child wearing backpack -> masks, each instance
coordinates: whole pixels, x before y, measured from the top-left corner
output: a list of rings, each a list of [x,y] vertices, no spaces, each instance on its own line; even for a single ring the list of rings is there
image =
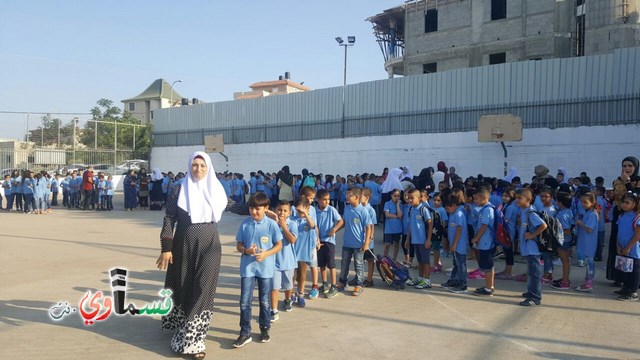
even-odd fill
[[[463,209],[462,204],[455,195],[451,194],[445,198],[444,207],[450,214],[448,224],[448,238],[450,245],[451,252],[453,253],[453,267],[450,278],[446,283],[442,284],[442,287],[448,289],[453,293],[467,293],[467,287],[466,257],[468,244],[468,232],[466,216]]]
[[[574,223],[576,224],[578,237],[577,242],[578,252],[582,254],[586,269],[585,280],[583,284],[575,288],[576,291],[585,292],[591,292],[593,287],[593,281],[595,274],[595,256],[597,244],[597,238],[598,216],[596,209],[597,200],[595,194],[591,192],[585,192],[580,199],[584,211],[584,215],[578,215],[578,220]]]
[[[437,212],[440,218],[442,232],[441,236],[443,239],[446,235],[446,229],[448,229],[448,215],[446,210],[443,206],[442,201],[442,196],[440,192],[435,192],[430,202],[432,209]],[[441,256],[444,251],[442,245],[439,245],[440,250],[436,250],[434,246],[434,262],[433,260],[434,266],[431,267],[431,273],[439,273],[443,271],[443,266],[441,260]],[[440,243],[443,241],[441,239]]]
[[[405,258],[402,264],[410,268],[413,266],[413,259],[415,255],[413,246],[412,248],[407,241],[408,232],[410,225],[410,211],[412,207],[410,203],[410,196],[408,191],[403,194],[404,198],[404,203],[402,206],[402,223],[403,227],[401,244]],[[408,280],[408,282],[412,283],[412,280]]]
[[[631,272],[623,272],[623,288],[613,293],[619,295],[618,300],[625,301],[632,301],[638,299],[638,288],[640,284],[640,220],[638,195],[630,192],[624,194],[621,199],[621,207],[624,212],[618,219],[617,252],[618,255],[633,259],[633,266]]]
[[[396,262],[400,243],[402,236],[402,223],[403,215],[402,204],[400,201],[401,192],[397,189],[395,189],[390,193],[391,199],[384,204],[385,223],[384,224],[384,256],[388,256],[391,247],[393,244],[393,260]]]
[[[443,224],[444,222],[442,215],[431,206],[430,196],[427,190],[420,190],[422,206],[424,206],[429,213],[433,224],[433,232],[431,240],[432,246],[431,251],[433,252],[434,260],[434,266],[430,266],[430,273],[440,273],[443,268],[440,257],[440,251],[442,248],[442,237],[446,228]]]
[[[418,262],[418,278],[406,281],[408,285],[413,286],[417,289],[426,289],[432,287],[430,277],[430,253],[432,246],[433,223],[429,212],[426,207],[422,204],[420,190],[416,189],[408,190],[411,208],[409,211],[409,226],[405,247],[413,246]]]
[[[538,196],[540,200],[540,204],[535,208],[539,212],[546,212],[550,217],[556,218],[558,210],[554,204],[553,191],[551,187],[546,186],[543,187]],[[541,256],[544,263],[544,268],[542,280],[542,285],[551,285],[553,281],[553,253],[549,252],[544,252]]]
[[[542,296],[541,275],[540,261],[541,253],[535,240],[547,227],[546,223],[540,218],[535,209],[531,204],[533,199],[533,192],[527,188],[522,188],[516,192],[516,203],[520,210],[520,226],[518,234],[521,254],[527,261],[528,272],[527,291],[522,294],[525,299],[519,304],[522,306],[537,306],[541,305]]]
[[[563,192],[559,192],[556,197],[557,204],[560,210],[557,215],[558,220],[562,226],[564,234],[564,242],[558,253],[562,263],[562,278],[554,281],[551,285],[554,288],[560,290],[566,290],[571,289],[570,274],[570,255],[573,242],[572,235],[572,229],[574,225],[573,215],[571,211],[571,203],[572,199],[571,194]]]

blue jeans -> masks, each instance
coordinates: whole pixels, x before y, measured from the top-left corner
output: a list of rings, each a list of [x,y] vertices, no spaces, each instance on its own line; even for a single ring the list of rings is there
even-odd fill
[[[542,299],[542,290],[541,279],[542,273],[540,263],[540,255],[527,255],[528,276],[527,289],[531,299],[540,300]]]
[[[453,268],[451,272],[450,280],[455,283],[456,286],[463,287],[467,288],[467,273],[466,254],[461,254],[457,252],[453,252]]]
[[[260,329],[270,329],[270,310],[271,312],[270,295],[273,278],[245,277],[241,277],[241,283],[240,317],[241,336],[249,336],[251,332],[251,318],[253,295],[255,282],[258,282],[259,300],[260,307],[259,318]]]
[[[592,284],[593,280],[595,276],[595,262],[593,257],[585,256],[584,259],[586,269],[585,280],[585,284]]]
[[[34,195],[32,194],[24,194],[24,204],[23,208],[25,212],[29,212],[35,210],[34,207]]]
[[[356,277],[356,282],[358,286],[362,286],[364,278],[364,253],[360,252],[360,248],[351,248],[343,247],[342,251],[341,268],[339,282],[346,285],[348,280],[348,275],[352,257],[354,258]]]
[[[553,253],[549,252],[545,252],[543,253],[542,253],[541,257],[544,261],[544,273],[553,273],[553,268],[554,270],[553,263]]]

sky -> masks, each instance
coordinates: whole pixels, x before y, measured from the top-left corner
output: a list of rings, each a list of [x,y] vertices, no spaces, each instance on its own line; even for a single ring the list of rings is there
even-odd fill
[[[249,91],[248,85],[258,81],[275,80],[287,70],[293,79],[315,89],[342,86],[344,53],[333,38],[340,36],[356,35],[356,45],[349,49],[348,84],[387,78],[382,54],[366,18],[403,3],[403,0],[324,0],[320,1],[282,0],[173,1],[155,0],[117,1],[67,1],[3,0],[0,15],[0,111],[88,113],[100,98],[112,99],[117,106],[122,107],[121,100],[137,95],[156,79],[183,80],[175,85],[175,90],[185,97],[198,98],[207,102],[232,100],[234,92]],[[27,115],[0,113],[0,138],[20,138],[25,134]],[[29,129],[37,128],[40,115],[29,115]],[[59,115],[63,121],[71,120],[72,115]]]

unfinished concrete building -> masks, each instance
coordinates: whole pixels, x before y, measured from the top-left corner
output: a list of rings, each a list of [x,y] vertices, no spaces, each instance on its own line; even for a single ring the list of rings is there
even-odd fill
[[[384,56],[386,70],[390,77],[397,75],[412,75],[509,62],[569,57],[610,53],[615,49],[640,46],[640,0],[412,0],[366,19],[373,24],[374,33]]]

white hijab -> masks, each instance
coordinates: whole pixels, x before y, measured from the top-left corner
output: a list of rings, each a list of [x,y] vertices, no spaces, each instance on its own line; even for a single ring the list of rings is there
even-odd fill
[[[403,173],[402,169],[398,168],[393,168],[395,169],[391,169],[386,179],[383,183],[381,187],[382,193],[388,193],[395,189],[402,191],[403,187],[400,182],[400,178]]]
[[[432,177],[434,183],[437,189],[440,182],[443,182],[445,179],[445,173],[441,171],[436,171]]]
[[[411,170],[406,164],[402,173],[401,179],[409,178],[409,180],[413,180],[414,176],[414,175]],[[406,169],[406,174],[405,172]]]
[[[227,205],[228,200],[224,189],[217,177],[211,162],[209,155],[200,151],[193,153],[190,157],[188,165],[188,171],[181,187],[178,200],[178,206],[189,214],[192,223],[198,223],[219,222],[223,212]],[[191,166],[194,159],[199,156],[203,158],[207,166],[207,174],[204,179],[197,181],[191,176]]]
[[[154,168],[151,177],[151,181],[154,181],[161,180],[165,177],[162,174],[161,170],[158,168]]]
[[[518,172],[516,168],[517,167],[511,167],[506,177],[503,178],[504,181],[511,183],[513,179],[513,178],[518,176]]]

